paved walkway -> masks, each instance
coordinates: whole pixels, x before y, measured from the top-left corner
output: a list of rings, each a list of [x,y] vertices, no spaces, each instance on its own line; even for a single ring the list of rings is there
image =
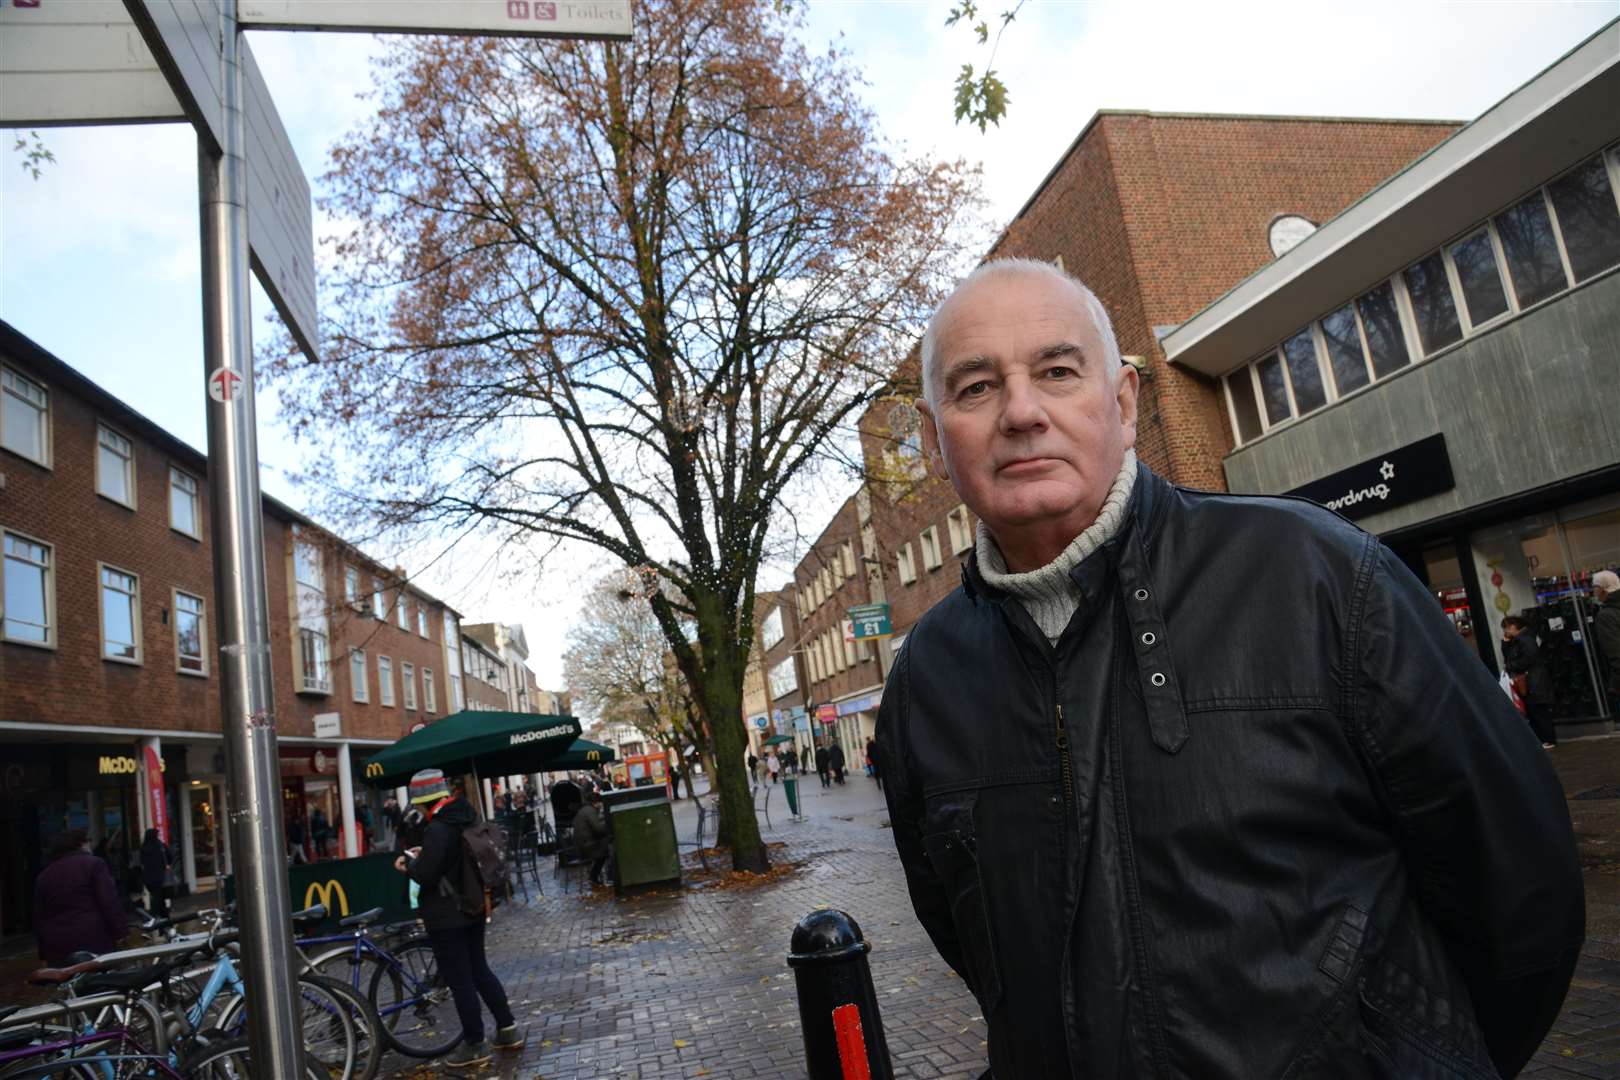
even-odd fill
[[[522,1054],[480,1074],[553,1080],[569,1078],[803,1077],[803,1053],[792,977],[783,963],[792,926],[802,914],[820,905],[844,907],[858,919],[872,944],[871,964],[897,1077],[977,1078],[985,1068],[985,1026],[972,996],[935,953],[911,913],[879,792],[864,776],[825,793],[810,776],[804,824],[785,820],[778,789],[771,802],[773,856],[798,868],[778,881],[747,889],[705,887],[619,900],[546,877],[546,897],[514,906],[492,929],[492,963],[506,981],[516,1012],[530,1025],[531,1041]],[[1589,940],[1562,1016],[1525,1076],[1620,1079],[1620,738],[1571,741],[1552,753],[1566,788],[1588,878]],[[689,840],[694,825],[690,803],[678,804],[679,836]],[[396,1077],[436,1075],[431,1066],[401,1065]]]

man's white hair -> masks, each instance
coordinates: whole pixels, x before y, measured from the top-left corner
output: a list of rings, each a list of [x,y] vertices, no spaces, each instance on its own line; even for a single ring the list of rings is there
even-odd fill
[[[956,295],[970,285],[995,277],[1010,275],[1043,275],[1068,283],[1078,291],[1087,314],[1096,327],[1103,345],[1105,366],[1109,370],[1117,370],[1123,362],[1108,313],[1099,299],[1082,281],[1052,263],[1032,258],[1000,258],[983,263],[957,285],[936,310],[926,327],[921,346],[923,395],[931,404],[935,402],[935,371],[939,319]]]

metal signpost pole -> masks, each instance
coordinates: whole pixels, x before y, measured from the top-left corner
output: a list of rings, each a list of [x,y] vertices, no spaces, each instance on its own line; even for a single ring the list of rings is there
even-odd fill
[[[234,3],[223,6],[221,71],[223,81],[222,152],[216,156],[199,138],[199,185],[202,226],[204,345],[209,397],[207,418],[213,547],[218,617],[229,824],[235,859],[250,1042],[255,1075],[290,1079],[304,1075],[293,958],[273,693],[261,499],[257,455],[250,314],[246,142],[243,83]]]

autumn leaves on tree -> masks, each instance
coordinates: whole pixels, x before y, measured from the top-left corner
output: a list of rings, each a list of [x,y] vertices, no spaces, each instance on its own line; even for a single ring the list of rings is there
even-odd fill
[[[314,365],[280,350],[267,366],[296,425],[332,434],[343,451],[319,468],[332,505],[386,528],[446,531],[479,526],[538,552],[560,542],[589,545],[660,584],[643,595],[713,740],[725,833],[739,870],[767,865],[742,768],[741,688],[749,650],[756,573],[782,496],[880,394],[964,252],[959,222],[977,206],[977,175],[961,166],[902,159],[888,150],[854,91],[859,79],[839,54],[812,56],[798,43],[798,13],[746,0],[673,0],[636,4],[634,39],[607,43],[422,37],[399,42],[377,72],[377,114],[333,151],[324,207],[349,229],[336,245],[322,360]]]

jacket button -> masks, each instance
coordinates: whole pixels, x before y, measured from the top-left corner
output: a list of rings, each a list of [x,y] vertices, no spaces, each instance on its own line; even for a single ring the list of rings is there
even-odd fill
[[[1156,687],[1161,687],[1165,685],[1167,680],[1165,675],[1161,672],[1154,672],[1150,677],[1151,684]]]
[[[1156,641],[1156,635],[1151,631],[1147,631],[1142,634],[1140,639],[1143,644],[1147,646],[1153,645]]]
[[[1147,600],[1149,596],[1149,591],[1144,588],[1137,588],[1134,593],[1134,597],[1138,602]]]

